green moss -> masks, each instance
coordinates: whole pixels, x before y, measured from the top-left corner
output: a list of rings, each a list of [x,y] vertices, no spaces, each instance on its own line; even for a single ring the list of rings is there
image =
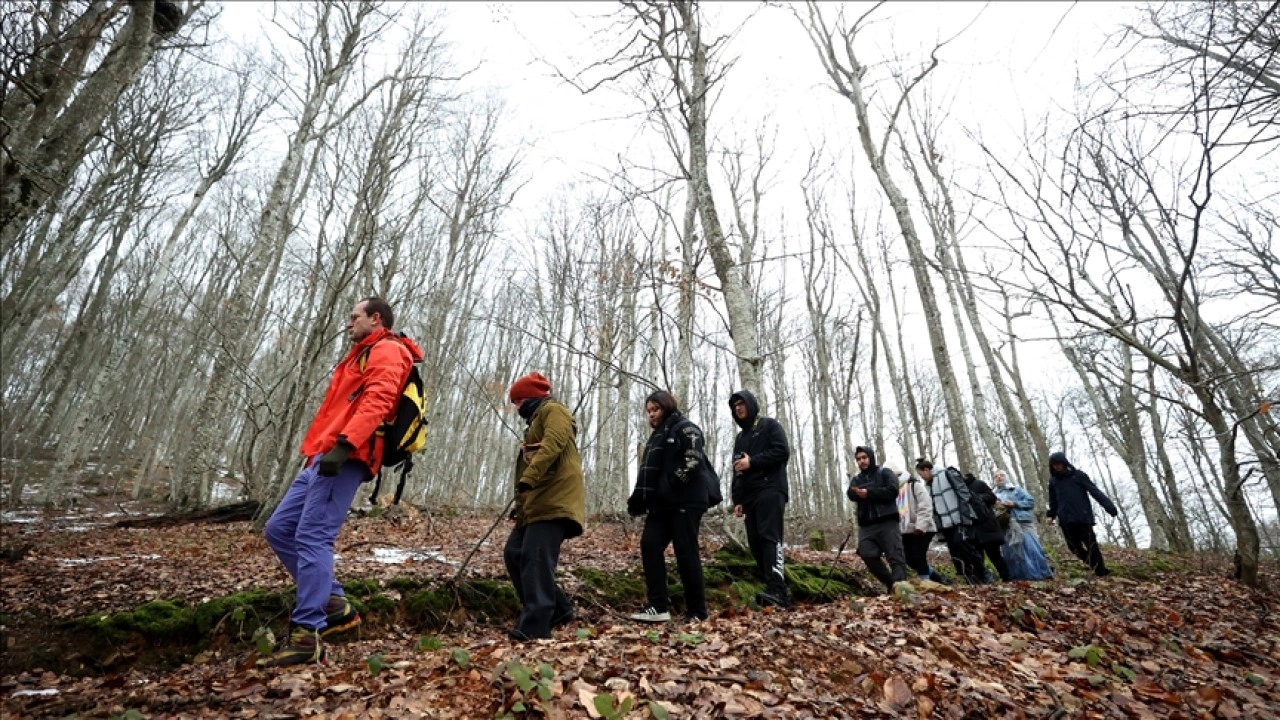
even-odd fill
[[[242,629],[241,624],[258,626],[265,623],[270,619],[288,611],[293,601],[293,591],[272,591],[257,589],[212,600],[195,607],[194,612],[197,632],[202,635],[208,634],[225,621],[236,622],[235,629],[238,633]]]
[[[403,593],[413,592],[424,588],[427,584],[420,580],[415,578],[405,576],[401,576],[392,579],[385,584],[387,588],[399,591]]]
[[[446,589],[430,589],[419,591],[406,595],[403,602],[406,614],[411,620],[429,623],[436,623],[443,622],[456,604],[454,594]]]
[[[582,581],[584,588],[588,589],[606,605],[614,607],[621,607],[645,601],[646,593],[642,571],[638,570],[611,573],[588,567],[580,567],[573,570],[574,575]]]
[[[464,607],[470,611],[475,611],[489,618],[513,618],[519,613],[520,607],[513,587],[509,582],[479,579],[464,582],[458,589],[459,596]]]
[[[366,598],[364,602],[360,604],[359,611],[363,613],[375,615],[394,615],[399,605],[396,600],[384,594],[377,594]],[[359,601],[352,601],[355,603]]]
[[[358,597],[362,598],[377,594],[381,590],[381,585],[377,579],[362,579],[346,582],[343,586],[345,594],[350,597]]]
[[[752,580],[739,580],[732,583],[730,587],[730,592],[737,600],[737,605],[746,605],[751,603],[756,595],[765,590],[765,584]]]
[[[842,596],[859,594],[860,584],[852,573],[847,570],[839,568],[826,568],[810,565],[792,565],[785,568],[787,582],[794,599],[812,602],[830,601]]]

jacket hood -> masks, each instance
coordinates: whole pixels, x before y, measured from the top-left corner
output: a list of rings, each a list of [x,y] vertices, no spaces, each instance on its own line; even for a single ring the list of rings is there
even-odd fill
[[[732,413],[733,406],[736,401],[740,399],[745,402],[748,410],[748,414],[746,419],[739,419],[734,415],[735,423],[744,429],[750,427],[755,421],[759,415],[759,404],[754,394],[747,390],[740,390],[732,394],[729,398],[729,405]]]
[[[1074,468],[1063,451],[1058,451],[1052,453],[1049,457],[1050,472],[1054,475],[1063,474],[1071,472]],[[1055,473],[1052,469],[1052,465],[1056,463],[1060,463],[1065,466],[1066,469],[1064,473]]]
[[[874,449],[867,446],[859,446],[855,448],[854,455],[856,456],[860,452],[865,453],[869,459],[869,463],[868,470],[878,467],[878,464]],[[855,460],[855,467],[856,465],[856,458]]]

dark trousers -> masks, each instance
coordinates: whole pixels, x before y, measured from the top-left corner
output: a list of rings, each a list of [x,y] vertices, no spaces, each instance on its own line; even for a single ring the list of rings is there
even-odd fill
[[[573,615],[572,603],[556,583],[555,574],[561,547],[567,528],[567,521],[551,520],[529,524],[510,533],[504,551],[504,561],[516,595],[523,606],[514,629],[529,638],[550,638],[553,622]]]
[[[995,568],[1001,580],[1006,582],[1011,580],[1011,574],[1001,552],[1003,541],[994,541],[990,542],[982,543],[980,547]]]
[[[931,532],[918,533],[910,533],[902,535],[902,539],[906,564],[921,577],[929,576],[931,571],[927,557],[927,553],[935,533]]]
[[[889,520],[859,528],[857,553],[863,560],[869,571],[891,590],[894,583],[906,580],[906,562],[902,536],[897,518],[893,517]],[[888,557],[890,567],[886,567],[882,556]]]
[[[971,584],[981,584],[985,582],[982,555],[971,537],[972,529],[964,527],[954,526],[949,528],[945,528],[942,533],[952,559],[957,575]]]
[[[744,507],[745,529],[750,550],[756,563],[758,575],[766,584],[766,590],[769,594],[781,599],[789,598],[784,571],[783,540],[783,516],[786,501],[781,493],[774,491],[763,491],[752,502]]]
[[[1110,572],[1106,567],[1092,525],[1085,523],[1070,523],[1060,525],[1069,550],[1092,569],[1099,576],[1106,576]]]
[[[705,585],[699,552],[698,538],[703,510],[669,509],[648,513],[640,541],[642,562],[649,605],[660,613],[669,611],[665,552],[668,545],[674,545],[677,568],[684,589],[685,611],[688,616],[703,619],[707,617]]]

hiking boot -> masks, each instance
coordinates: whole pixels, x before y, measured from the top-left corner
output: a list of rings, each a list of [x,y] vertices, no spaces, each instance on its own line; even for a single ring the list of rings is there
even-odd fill
[[[332,595],[325,606],[326,616],[326,627],[319,633],[322,637],[327,638],[333,635],[353,630],[361,624],[362,620],[359,614],[344,596]]]
[[[628,616],[633,621],[648,623],[655,623],[668,622],[672,619],[670,613],[666,611],[659,612],[651,606],[639,612]]]
[[[576,618],[576,609],[571,606],[567,611],[554,618],[551,622],[551,627],[555,628],[563,626],[573,622]]]
[[[298,625],[291,632],[287,643],[270,657],[259,658],[254,665],[261,668],[286,666],[291,665],[313,663],[323,663],[325,655],[319,632]]]
[[[768,592],[760,592],[755,597],[755,601],[761,608],[773,606],[783,609],[791,607],[790,599],[785,595],[781,595]]]

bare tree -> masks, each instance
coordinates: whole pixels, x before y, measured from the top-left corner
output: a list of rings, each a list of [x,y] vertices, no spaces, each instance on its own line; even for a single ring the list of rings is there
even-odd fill
[[[969,434],[969,425],[944,332],[943,317],[937,301],[926,255],[908,200],[889,170],[889,143],[897,126],[900,113],[912,90],[923,81],[938,64],[937,47],[924,67],[906,82],[884,121],[884,130],[878,142],[873,134],[872,109],[864,90],[864,80],[867,70],[855,51],[856,38],[869,16],[880,4],[851,23],[845,21],[842,8],[838,10],[833,24],[829,24],[821,5],[810,0],[803,15],[797,8],[796,14],[807,31],[822,64],[837,93],[848,100],[854,109],[860,145],[891,207],[909,254],[913,275],[923,308],[933,358],[942,386],[947,418],[960,466],[975,469],[978,461]]]

